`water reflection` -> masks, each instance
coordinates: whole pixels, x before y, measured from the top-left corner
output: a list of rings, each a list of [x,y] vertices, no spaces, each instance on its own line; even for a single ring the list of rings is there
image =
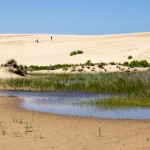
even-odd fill
[[[97,106],[85,105],[80,104],[82,103],[99,98],[108,98],[115,97],[115,95],[107,94],[102,94],[90,93],[82,92],[62,91],[48,91],[44,92],[40,91],[41,92],[29,91],[0,91],[0,95],[3,96],[15,96],[19,97],[23,99],[21,106],[26,109],[44,112],[47,112],[57,114],[73,115],[84,116],[97,117],[104,118],[123,119],[127,118],[132,119],[150,119],[150,109],[148,108],[135,108],[112,110],[114,109],[102,109],[95,107]]]

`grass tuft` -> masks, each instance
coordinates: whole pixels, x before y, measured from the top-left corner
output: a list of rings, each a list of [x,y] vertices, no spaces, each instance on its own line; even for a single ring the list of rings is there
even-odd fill
[[[83,54],[83,51],[81,50],[76,50],[78,51],[73,51],[70,53],[70,57],[71,56],[79,54]]]
[[[104,109],[116,109],[121,108],[140,107],[150,107],[150,98],[134,98],[131,97],[127,98],[115,98],[101,99],[93,101],[88,102],[91,104],[89,105],[93,105]]]

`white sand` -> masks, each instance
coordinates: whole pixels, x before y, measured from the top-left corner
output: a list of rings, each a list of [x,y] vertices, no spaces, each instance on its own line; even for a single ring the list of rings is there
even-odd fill
[[[0,67],[0,78],[20,78],[21,76],[11,72],[6,69],[8,68]]]
[[[96,35],[91,36],[71,35],[53,35],[53,41],[50,40],[51,35],[42,34],[32,35],[0,35],[0,64],[6,61],[11,58],[13,58],[17,60],[19,64],[30,65],[44,65],[68,63],[84,63],[89,59],[93,62],[104,62],[108,63],[113,61],[114,62],[121,62],[128,61],[127,56],[132,55],[134,59],[139,59],[137,60],[145,59],[150,62],[150,33],[137,33],[135,34],[111,35]],[[74,50],[83,50],[84,54],[73,56],[68,55]],[[40,43],[35,43],[37,37]]]

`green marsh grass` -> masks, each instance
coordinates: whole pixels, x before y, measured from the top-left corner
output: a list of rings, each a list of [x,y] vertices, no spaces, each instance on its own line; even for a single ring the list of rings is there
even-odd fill
[[[142,97],[150,97],[150,71],[146,71],[148,72],[133,72],[111,73],[99,73],[91,74],[87,73],[69,74],[48,74],[34,73],[30,74],[30,77],[26,78],[20,78],[4,79],[0,79],[0,85],[1,89],[24,90],[71,90],[80,91],[104,93],[121,94],[125,94],[133,96]]]
[[[111,109],[124,108],[143,107],[150,107],[150,98],[133,98],[129,97],[131,98],[111,98],[98,100],[87,102],[91,105],[96,106],[100,108],[107,109]]]

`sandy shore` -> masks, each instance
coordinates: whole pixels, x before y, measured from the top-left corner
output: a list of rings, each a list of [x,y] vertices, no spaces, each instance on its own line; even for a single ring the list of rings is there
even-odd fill
[[[35,112],[24,110],[19,107],[21,101],[19,99],[12,97],[0,97],[0,149],[3,150],[37,150],[92,150],[146,150],[150,149],[150,121],[123,120],[112,120],[100,119],[88,118],[65,116],[54,115],[43,113]],[[26,130],[27,125],[28,126],[27,133]]]
[[[0,64],[5,62],[9,59],[13,58],[16,59],[19,64],[28,65],[48,65],[59,64],[68,63],[66,64],[75,63],[73,64],[80,63],[84,63],[88,60],[90,60],[94,63],[105,62],[105,63],[114,62],[121,62],[128,61],[128,57],[129,55],[133,56],[133,59],[138,60],[147,59],[145,60],[150,61],[150,33],[136,33],[132,34],[110,35],[52,35],[53,39],[51,42],[51,35],[45,34],[32,34],[26,35],[12,34],[6,35],[8,34],[0,34]],[[82,50],[84,53],[80,55],[70,56],[70,52],[77,50]],[[38,38],[39,43],[34,42]]]

